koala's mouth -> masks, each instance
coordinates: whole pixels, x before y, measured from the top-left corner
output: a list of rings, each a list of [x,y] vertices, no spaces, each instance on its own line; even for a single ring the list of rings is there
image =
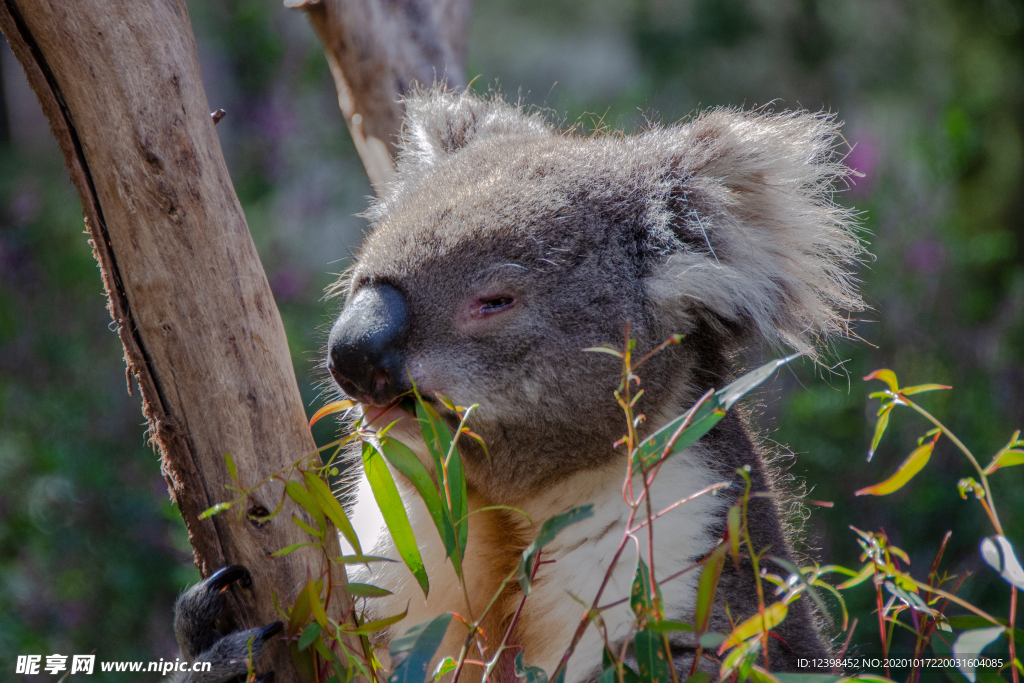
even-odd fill
[[[392,423],[407,417],[415,418],[415,397],[405,395],[384,406],[379,406],[363,403],[363,417],[364,425],[377,430],[383,429]]]

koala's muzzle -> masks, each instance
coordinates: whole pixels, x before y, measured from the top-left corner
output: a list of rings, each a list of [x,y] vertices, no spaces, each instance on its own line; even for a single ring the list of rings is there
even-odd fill
[[[346,305],[333,326],[329,336],[327,367],[334,379],[348,396],[364,403],[381,406],[389,404],[399,395],[411,389],[406,373],[404,346],[409,328],[410,318],[408,305],[402,293],[389,285],[371,285],[359,289]]]

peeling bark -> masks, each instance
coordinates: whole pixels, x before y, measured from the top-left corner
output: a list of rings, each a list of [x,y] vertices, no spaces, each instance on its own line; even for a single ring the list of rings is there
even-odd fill
[[[187,526],[197,564],[204,576],[226,564],[244,564],[253,574],[252,588],[233,588],[227,627],[260,626],[280,619],[271,602],[274,592],[282,606],[291,604],[308,579],[332,571],[322,554],[309,547],[272,560],[269,553],[310,539],[290,521],[293,513],[307,519],[304,511],[288,500],[280,515],[260,525],[228,512],[200,522],[200,512],[231,497],[224,454],[232,454],[242,486],[251,486],[315,449],[293,370],[283,326],[226,167],[202,84],[194,39],[183,1],[124,3],[114,0],[0,0],[0,24],[38,97],[84,204],[85,221],[129,370],[139,384],[150,436],[160,452],[162,469]],[[283,643],[272,643],[260,669],[276,671],[278,682],[299,681]],[[252,493],[246,509],[276,509],[282,486],[275,482]],[[350,603],[340,590],[331,598],[329,614],[339,622]],[[336,534],[329,530],[330,553],[338,555]],[[344,571],[335,571],[334,584],[345,582]]]

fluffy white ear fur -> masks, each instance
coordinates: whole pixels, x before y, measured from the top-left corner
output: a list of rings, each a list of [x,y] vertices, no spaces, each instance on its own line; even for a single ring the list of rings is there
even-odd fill
[[[419,90],[412,93],[404,100],[406,113],[399,145],[399,176],[417,166],[430,167],[446,155],[457,152],[471,141],[493,135],[515,135],[525,139],[555,135],[555,129],[539,114],[526,114],[522,107],[507,103],[499,96],[483,99],[467,91],[456,93],[447,90],[441,85],[428,90]]]
[[[683,316],[703,307],[754,332],[771,343],[782,343],[813,355],[818,344],[829,336],[848,334],[846,312],[864,309],[849,269],[865,252],[854,230],[856,215],[832,202],[834,184],[853,173],[834,152],[839,128],[833,116],[800,112],[769,114],[716,108],[703,113],[691,122],[673,127],[655,129],[638,136],[637,143],[650,149],[651,156],[662,164],[653,200],[659,209],[651,213],[653,231],[669,253],[648,282],[648,293]]]

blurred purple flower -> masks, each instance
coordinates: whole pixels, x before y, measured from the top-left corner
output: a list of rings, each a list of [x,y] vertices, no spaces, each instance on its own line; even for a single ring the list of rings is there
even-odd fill
[[[933,273],[942,269],[946,260],[946,249],[942,244],[934,240],[924,239],[913,242],[905,250],[903,256],[905,266],[911,271],[921,273]]]
[[[852,139],[856,140],[852,149],[845,159],[847,165],[853,170],[863,175],[863,177],[851,177],[851,193],[858,195],[869,195],[875,184],[877,171],[880,159],[880,153],[876,138],[871,132],[864,132]]]
[[[88,612],[88,607],[84,600],[75,599],[60,604],[58,611],[58,615],[62,625],[66,628],[72,628],[84,622]]]
[[[296,117],[294,111],[273,100],[265,100],[255,105],[251,115],[251,120],[259,132],[275,144],[293,137],[296,126]]]
[[[11,200],[7,208],[7,218],[15,226],[27,225],[37,219],[42,209],[42,202],[38,188],[33,182],[24,182],[14,192]]]
[[[286,301],[293,298],[304,290],[309,281],[307,274],[290,267],[285,266],[274,273],[270,278],[270,285],[276,300],[281,301]]]

